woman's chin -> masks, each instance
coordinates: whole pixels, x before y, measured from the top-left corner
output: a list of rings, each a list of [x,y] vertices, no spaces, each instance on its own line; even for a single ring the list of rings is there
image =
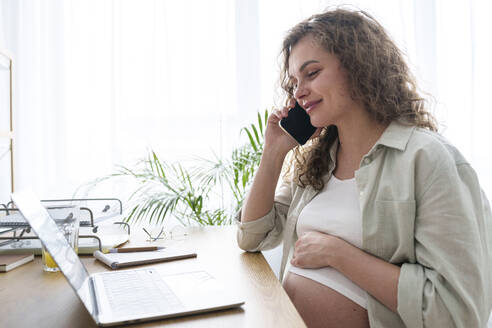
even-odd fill
[[[311,124],[312,125],[317,128],[322,128],[327,127],[334,124],[332,120],[328,120],[325,118],[321,118],[314,113],[313,112],[310,116],[310,120]]]
[[[311,116],[310,119],[311,125],[312,125],[317,128],[322,128],[327,126],[330,124],[324,124],[326,123],[322,120],[316,119],[316,117],[315,116]]]

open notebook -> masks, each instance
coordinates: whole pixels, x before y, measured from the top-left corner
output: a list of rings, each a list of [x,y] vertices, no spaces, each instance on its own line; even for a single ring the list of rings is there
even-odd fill
[[[165,249],[158,251],[137,252],[117,253],[104,253],[100,251],[95,251],[93,254],[95,258],[109,266],[112,269],[124,268],[130,266],[153,263],[177,260],[182,259],[196,257],[197,255],[195,252],[178,249]]]

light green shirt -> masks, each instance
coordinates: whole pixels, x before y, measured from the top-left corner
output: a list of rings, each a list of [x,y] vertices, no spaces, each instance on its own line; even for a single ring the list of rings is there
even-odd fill
[[[401,267],[398,285],[398,305],[396,314],[369,295],[367,309],[371,327],[485,327],[492,307],[492,278],[490,269],[492,257],[492,217],[489,203],[481,189],[475,172],[458,150],[437,133],[422,129],[393,122],[388,127],[370,151],[361,159],[360,168],[354,173],[359,192],[362,217],[362,250]],[[274,206],[269,213],[255,221],[240,223],[237,236],[239,247],[252,252],[274,248],[283,241],[283,252],[280,275],[281,279],[289,262],[297,236],[295,227],[299,215],[304,207],[318,192],[311,187],[301,188],[293,182],[284,182],[277,189]],[[336,141],[330,152],[331,160],[336,161]],[[326,177],[330,178],[335,164],[332,165]],[[240,212],[237,218],[240,222]]]

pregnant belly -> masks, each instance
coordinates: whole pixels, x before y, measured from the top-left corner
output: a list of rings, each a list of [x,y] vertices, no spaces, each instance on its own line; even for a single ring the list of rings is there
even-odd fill
[[[301,316],[308,327],[352,327],[356,328],[363,327],[369,327],[367,312],[364,308],[336,291],[322,284],[289,271],[283,283],[284,288]]]

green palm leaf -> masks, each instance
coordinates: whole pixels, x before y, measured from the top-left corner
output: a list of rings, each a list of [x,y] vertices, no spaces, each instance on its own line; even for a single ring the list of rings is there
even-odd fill
[[[217,225],[232,223],[234,214],[242,205],[246,190],[249,186],[260,163],[266,127],[269,113],[267,109],[262,116],[258,111],[255,124],[251,124],[247,127],[243,127],[240,131],[246,133],[248,142],[235,148],[229,158],[221,158],[215,154],[212,159],[200,158],[195,158],[191,167],[185,166],[181,163],[172,163],[160,158],[154,150],[150,149],[146,157],[138,161],[134,169],[118,164],[114,173],[90,182],[92,186],[111,179],[131,179],[137,186],[129,197],[130,204],[128,214],[125,219],[126,222],[136,222],[146,220],[150,223],[162,224],[167,216],[172,215],[182,224]]]

